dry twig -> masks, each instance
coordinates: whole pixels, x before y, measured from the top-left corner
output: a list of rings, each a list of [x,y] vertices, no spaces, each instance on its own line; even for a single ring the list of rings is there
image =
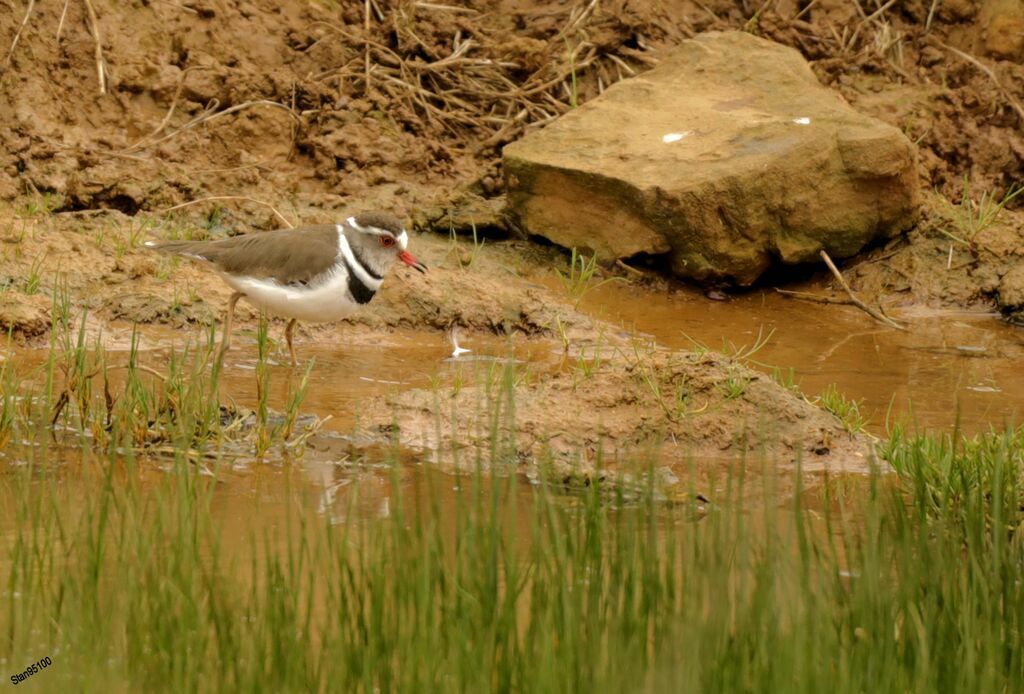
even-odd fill
[[[881,15],[893,5],[897,0],[889,0],[887,3],[880,7],[871,14],[865,17],[862,21],[862,23],[866,23],[872,20]]]
[[[806,14],[816,5],[819,0],[811,0],[811,2],[809,3],[794,16],[792,21],[798,20]]]
[[[26,10],[26,12],[20,25],[15,34],[5,60],[4,71],[8,68],[13,57],[14,51],[24,29],[29,21],[35,5],[35,0],[29,0],[29,4]]]
[[[870,307],[858,298],[852,290],[825,250],[821,250],[820,255],[840,285],[849,297],[852,304],[877,320],[891,327],[902,330],[906,328],[884,314],[880,310]]]
[[[849,298],[841,298],[826,296],[805,292],[775,288],[775,291],[780,294],[809,302],[834,305],[855,305]]]
[[[966,53],[952,46],[939,42],[941,46],[968,62],[974,65],[987,75],[996,87],[998,92],[1007,100],[1017,113],[1024,123],[1024,108],[1008,90],[1004,88],[994,71],[972,55]]]
[[[778,293],[798,299],[817,303],[839,305],[852,305],[863,311],[876,320],[890,327],[905,331],[905,327],[886,315],[880,310],[867,305],[856,296],[827,253],[823,250],[819,253],[829,269],[849,298],[841,298],[825,296],[804,292],[775,288]]]
[[[939,4],[941,0],[932,0],[926,20],[925,27],[925,33],[927,34],[930,30],[932,23],[933,18]]]
[[[475,14],[479,12],[475,9],[448,5],[438,4],[426,2],[416,2],[415,7],[423,9],[445,11],[456,13],[468,13]]]
[[[182,71],[175,90],[170,107],[161,122],[153,131],[136,142],[121,152],[122,155],[133,151],[145,146],[146,141],[156,137],[166,126],[169,122],[175,110],[185,83],[185,79],[189,71],[196,69],[205,69],[201,66],[191,66]]]
[[[107,94],[105,71],[103,59],[102,46],[97,15],[93,6],[91,0],[83,0],[86,7],[90,30],[94,41],[94,53],[100,94]]]
[[[218,118],[255,106],[265,106],[282,110],[286,112],[293,118],[301,122],[301,117],[290,108],[277,102],[266,100],[255,100],[236,105],[220,111],[215,110],[219,104],[215,99],[201,114],[182,126],[160,138],[143,144],[137,143],[128,150],[155,146],[199,125],[204,123],[208,123]],[[156,132],[163,128],[163,122]],[[171,112],[164,119],[168,120]]]
[[[144,365],[137,364],[133,365],[129,364],[111,365],[106,367],[107,372],[115,370],[134,370],[149,374],[163,382],[167,382],[167,377],[153,369]],[[87,374],[86,378],[91,379],[103,371],[103,367],[99,367],[91,373]]]
[[[294,228],[294,225],[286,218],[271,204],[248,196],[210,196],[179,204],[162,210],[159,214],[164,214],[196,204],[212,201],[240,200],[262,205],[270,209],[276,217],[280,219],[288,228]]]
[[[61,14],[58,24],[55,40],[59,43],[60,39],[70,0],[65,0]]]
[[[616,259],[615,264],[625,270],[641,277],[651,277],[652,273],[632,266],[620,259]]]
[[[365,83],[367,91],[369,91],[371,84],[370,47],[370,43],[369,39],[371,26],[370,0],[364,0],[364,30],[366,38],[364,49],[365,73]]]

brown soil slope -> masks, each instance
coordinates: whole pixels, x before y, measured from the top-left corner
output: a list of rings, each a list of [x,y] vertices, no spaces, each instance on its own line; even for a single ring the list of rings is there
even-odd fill
[[[87,16],[88,3],[27,3],[9,0],[0,22],[0,94],[0,199],[36,192],[54,194],[57,209],[112,207],[131,213],[141,208],[158,209],[208,195],[253,195],[279,203],[301,197],[328,202],[386,188],[399,211],[410,214],[430,196],[420,190],[476,181],[487,196],[500,192],[496,150],[527,127],[545,122],[615,81],[657,62],[658,48],[707,29],[741,28],[796,47],[812,61],[819,77],[859,108],[901,127],[920,147],[923,182],[956,199],[967,173],[977,189],[1004,188],[1024,178],[1024,140],[1020,129],[1024,96],[1020,7],[1002,0],[886,3],[706,0],[551,2],[536,0],[471,1],[454,6],[391,0],[362,3],[246,3],[218,0],[124,4],[94,0],[95,22]]]

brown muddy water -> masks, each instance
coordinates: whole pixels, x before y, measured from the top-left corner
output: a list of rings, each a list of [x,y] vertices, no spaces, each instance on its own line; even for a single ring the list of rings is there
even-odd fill
[[[589,292],[579,306],[585,312],[619,326],[625,334],[646,336],[671,349],[693,349],[697,344],[719,351],[748,347],[768,338],[750,363],[768,373],[791,370],[802,391],[812,398],[834,383],[846,397],[860,401],[871,432],[884,437],[888,423],[904,423],[917,430],[947,430],[957,425],[968,434],[1022,422],[1024,411],[1024,331],[1000,320],[997,314],[915,308],[893,313],[909,324],[905,332],[878,325],[855,308],[812,304],[785,298],[772,291],[758,291],[721,301],[708,300],[702,293],[684,289],[668,295],[629,285],[610,283]],[[378,345],[344,345],[302,344],[300,356],[317,360],[303,410],[336,419],[330,428],[343,429],[358,421],[358,402],[367,397],[398,389],[445,384],[472,359],[505,359],[512,348],[515,358],[543,368],[554,368],[561,358],[561,347],[555,340],[513,340],[483,336],[460,336],[460,345],[472,351],[459,359],[451,359],[452,345],[437,334],[400,331],[384,335]],[[255,367],[255,350],[250,346],[233,349],[224,383],[237,398],[252,397],[251,372]]]
[[[630,330],[646,333],[670,348],[691,349],[696,341],[718,351],[727,346],[752,346],[760,335],[772,334],[764,347],[752,358],[760,369],[792,369],[803,392],[814,397],[832,383],[849,398],[862,401],[862,410],[870,419],[868,430],[881,437],[885,432],[887,415],[891,422],[903,422],[917,429],[951,429],[959,419],[961,429],[970,434],[1024,420],[1024,331],[999,319],[998,314],[912,308],[888,311],[909,324],[905,332],[881,326],[853,307],[814,304],[786,298],[769,289],[714,302],[697,292],[685,290],[666,295],[655,295],[627,285],[606,284],[587,295],[581,307]]]
[[[968,434],[1021,421],[1024,404],[1024,335],[991,315],[917,310],[899,315],[911,325],[906,332],[881,328],[853,308],[806,304],[763,290],[718,302],[690,289],[658,294],[632,285],[609,283],[587,294],[579,308],[630,333],[649,337],[670,348],[688,349],[696,342],[714,349],[749,346],[768,333],[772,336],[753,359],[758,369],[792,371],[803,392],[812,397],[833,383],[848,397],[862,401],[862,411],[870,418],[869,431],[884,437],[887,421],[904,422],[914,429],[949,429],[957,423]],[[386,453],[354,453],[346,434],[359,424],[361,403],[369,397],[402,389],[450,385],[473,359],[504,359],[510,355],[539,369],[558,368],[562,347],[554,340],[462,335],[461,344],[473,352],[453,361],[449,342],[436,333],[398,331],[382,333],[376,345],[346,340],[342,331],[338,342],[310,339],[297,344],[301,360],[316,359],[302,412],[330,418],[307,456],[296,463],[255,464],[247,460],[218,471],[215,513],[225,537],[245,538],[257,524],[270,530],[283,521],[293,501],[335,523],[389,517],[394,495],[440,495],[440,504],[450,503],[462,486],[457,476],[440,471],[425,455],[403,454],[397,470],[385,463]],[[255,405],[255,339],[242,334],[227,358],[221,393],[243,406]],[[88,472],[88,458],[75,450],[42,454],[64,484],[87,496],[100,477]],[[145,330],[143,362],[156,367],[185,341],[181,332],[164,329]],[[297,378],[297,371],[274,365],[271,406],[279,407],[289,378]],[[118,346],[130,344],[130,328],[115,326],[114,347],[109,350],[109,363],[119,363]],[[159,480],[168,467],[158,464],[142,474],[142,482]],[[3,453],[8,466],[26,462],[13,448]],[[21,354],[19,358],[41,361],[43,353]],[[42,462],[38,451],[29,457]],[[281,326],[271,327],[275,338]]]

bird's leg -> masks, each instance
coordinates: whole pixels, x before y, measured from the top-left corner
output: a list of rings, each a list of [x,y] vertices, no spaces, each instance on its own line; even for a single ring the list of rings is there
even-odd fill
[[[297,366],[297,361],[292,339],[292,332],[297,321],[297,320],[293,318],[288,321],[285,331],[285,336],[291,359],[291,364],[293,367]]]
[[[231,296],[227,307],[224,325],[224,337],[222,342],[221,351],[222,354],[227,352],[230,346],[233,317],[235,307],[239,299],[246,295],[241,292],[234,292]]]

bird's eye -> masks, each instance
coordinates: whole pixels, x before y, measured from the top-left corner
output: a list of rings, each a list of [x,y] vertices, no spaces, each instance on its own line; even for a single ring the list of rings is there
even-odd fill
[[[395,238],[388,236],[380,236],[380,245],[386,248],[389,248],[395,245]]]

